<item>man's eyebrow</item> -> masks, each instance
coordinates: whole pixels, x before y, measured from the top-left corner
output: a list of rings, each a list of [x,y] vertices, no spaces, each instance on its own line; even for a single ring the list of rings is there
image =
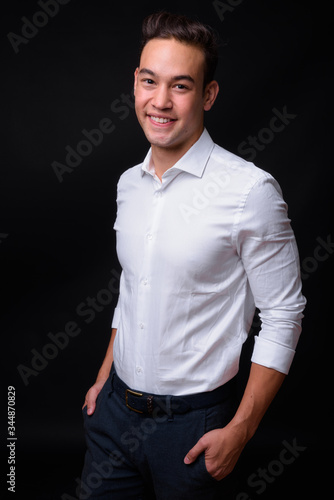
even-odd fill
[[[148,74],[152,76],[156,76],[154,72],[151,70],[146,68],[142,68],[139,72],[139,74],[147,73]]]
[[[194,79],[189,75],[179,75],[175,76],[171,79],[174,81],[182,80],[186,80],[192,83],[195,83]]]
[[[172,81],[186,80],[192,83],[195,83],[194,79],[189,75],[177,75],[173,77],[172,76]],[[156,75],[153,71],[147,68],[142,68],[139,72],[139,74],[141,74],[145,73],[155,77]]]

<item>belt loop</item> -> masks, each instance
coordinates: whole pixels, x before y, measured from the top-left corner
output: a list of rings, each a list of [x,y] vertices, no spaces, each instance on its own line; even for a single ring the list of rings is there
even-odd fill
[[[172,422],[174,419],[174,418],[171,407],[171,400],[172,396],[171,395],[167,395],[169,396],[166,396],[166,409],[168,417],[168,422]]]

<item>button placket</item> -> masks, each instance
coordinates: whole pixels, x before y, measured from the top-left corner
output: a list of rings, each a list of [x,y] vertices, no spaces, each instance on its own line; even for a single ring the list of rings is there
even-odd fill
[[[163,206],[163,198],[161,184],[154,180],[153,185],[153,189],[151,193],[151,202],[152,210],[148,213],[146,231],[144,238],[145,250],[142,262],[141,272],[139,278],[138,285],[139,289],[137,305],[137,329],[138,335],[144,343],[149,341],[150,304],[152,303],[151,296],[151,286],[154,279],[154,274],[152,268],[152,252],[154,252],[155,244],[156,231],[160,223]],[[142,376],[144,372],[142,362],[144,361],[140,359],[134,359],[136,376]]]
[[[141,366],[137,365],[136,367],[136,371],[135,369],[137,375],[140,376],[143,374],[143,368]]]

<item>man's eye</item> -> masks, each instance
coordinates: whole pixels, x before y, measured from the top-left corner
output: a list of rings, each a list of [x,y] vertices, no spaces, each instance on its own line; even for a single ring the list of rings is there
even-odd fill
[[[152,84],[155,82],[151,79],[144,79],[143,81],[145,82],[143,83]]]
[[[187,88],[185,85],[181,84],[177,84],[175,87],[180,90],[188,89]]]

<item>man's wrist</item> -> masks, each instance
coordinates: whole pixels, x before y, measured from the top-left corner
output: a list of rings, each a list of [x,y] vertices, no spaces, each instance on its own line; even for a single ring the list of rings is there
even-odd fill
[[[110,372],[110,368],[106,367],[101,367],[101,368],[98,373],[95,384],[96,383],[100,383],[102,382],[104,383],[108,379]]]
[[[235,433],[238,434],[245,444],[253,437],[257,429],[259,424],[252,418],[241,415],[236,414],[229,424]]]

